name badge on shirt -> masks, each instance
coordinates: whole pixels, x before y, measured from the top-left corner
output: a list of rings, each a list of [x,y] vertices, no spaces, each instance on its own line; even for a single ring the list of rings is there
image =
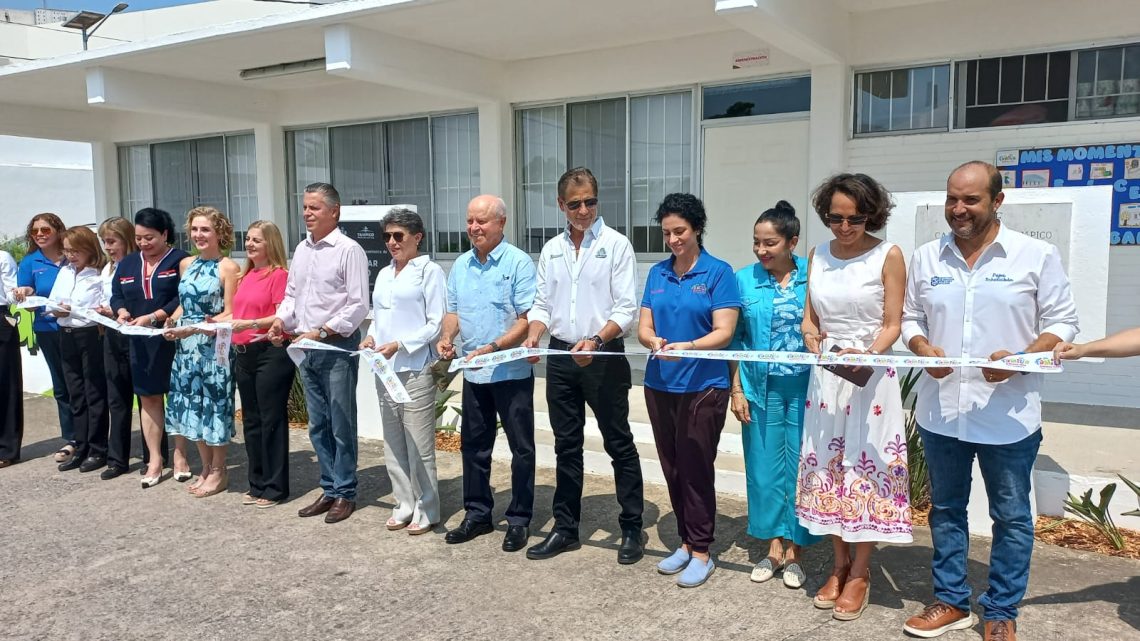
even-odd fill
[[[176,269],[171,269],[173,270],[168,270],[160,272],[156,275],[156,278],[168,278],[172,277],[177,276],[178,273]]]

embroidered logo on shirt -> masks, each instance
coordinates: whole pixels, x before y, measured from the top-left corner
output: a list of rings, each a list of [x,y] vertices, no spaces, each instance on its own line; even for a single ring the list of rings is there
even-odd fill
[[[698,283],[691,286],[692,293],[697,294],[703,294],[707,293],[708,289],[705,283]]]
[[[1004,274],[1000,273],[996,273],[989,276],[984,280],[987,282],[1013,282],[1013,279]]]
[[[553,259],[560,258],[564,256],[564,254],[560,253],[558,254],[552,254],[551,257]]]
[[[120,280],[119,278],[121,284],[130,284],[135,282],[135,278],[133,276],[129,277],[120,277]]]
[[[941,285],[954,283],[954,278],[949,276],[933,276],[930,280],[930,286],[935,287]]]
[[[662,287],[662,289],[658,289],[650,290],[650,294],[661,294],[665,291]]]
[[[159,272],[155,278],[168,278],[176,276],[178,274],[177,270],[172,269],[167,271]]]
[[[605,258],[606,258],[607,254],[604,248],[603,246],[603,248],[599,248],[596,254],[595,253],[595,257],[600,259]]]

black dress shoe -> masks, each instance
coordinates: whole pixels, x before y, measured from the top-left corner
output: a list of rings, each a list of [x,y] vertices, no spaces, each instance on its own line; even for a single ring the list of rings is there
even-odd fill
[[[449,544],[457,544],[467,542],[479,536],[489,533],[494,530],[491,522],[480,522],[464,519],[459,526],[447,533],[445,537],[445,542]]]
[[[526,558],[534,560],[539,560],[551,558],[563,552],[581,549],[581,542],[576,538],[571,538],[556,531],[550,533],[542,542],[528,549],[526,553]]]
[[[618,562],[623,565],[636,563],[643,558],[644,550],[642,543],[642,532],[639,530],[624,530],[621,543],[618,552]]]
[[[111,480],[126,473],[127,469],[113,465],[109,465],[100,475],[101,480]]]
[[[73,456],[72,458],[58,465],[58,470],[62,472],[64,471],[68,471],[80,468],[83,462],[78,456]]]
[[[106,465],[106,461],[105,457],[99,456],[90,456],[83,461],[79,467],[79,471],[82,473],[87,473],[101,468]]]
[[[515,525],[509,525],[502,544],[502,550],[506,552],[514,552],[523,549],[526,545],[529,534],[529,530],[527,526]]]

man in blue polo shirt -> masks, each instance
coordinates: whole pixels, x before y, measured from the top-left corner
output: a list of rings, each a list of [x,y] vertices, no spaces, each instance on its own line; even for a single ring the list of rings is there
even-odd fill
[[[526,546],[533,507],[535,464],[533,395],[534,379],[531,364],[522,359],[485,368],[465,370],[462,396],[463,422],[461,444],[465,514],[462,523],[446,535],[447,544],[463,543],[492,530],[493,495],[490,485],[491,458],[499,417],[512,453],[512,499],[506,511],[508,528],[502,547],[510,553]],[[467,211],[467,232],[473,248],[456,259],[447,282],[447,309],[437,350],[443,358],[472,357],[518,346],[525,339],[528,327],[527,315],[534,302],[536,287],[536,269],[529,255],[505,241],[506,206],[500,197],[482,194],[471,201]],[[458,349],[453,340],[461,338]]]

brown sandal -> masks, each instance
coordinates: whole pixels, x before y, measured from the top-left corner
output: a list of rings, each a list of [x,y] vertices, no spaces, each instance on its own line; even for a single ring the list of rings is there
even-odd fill
[[[859,577],[849,576],[839,599],[837,599],[833,611],[833,618],[842,621],[851,621],[859,618],[863,613],[869,603],[870,585],[869,574]],[[851,595],[859,604],[857,609],[852,611],[840,610],[839,600]],[[861,599],[858,595],[859,590],[862,590]]]
[[[823,586],[818,591],[813,600],[813,605],[819,609],[832,609],[836,601],[842,594],[848,575],[848,566],[840,569],[834,569]]]

